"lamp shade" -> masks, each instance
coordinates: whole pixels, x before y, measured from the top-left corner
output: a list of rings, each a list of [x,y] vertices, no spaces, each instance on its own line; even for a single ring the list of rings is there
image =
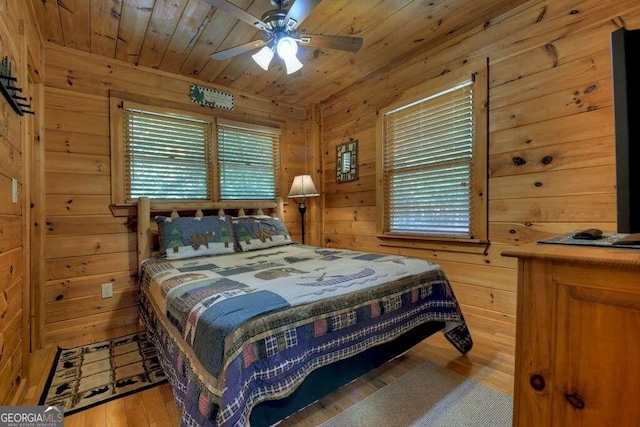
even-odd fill
[[[283,60],[285,63],[286,72],[287,74],[291,74],[299,70],[303,67],[303,64],[299,61],[295,55],[292,56],[283,58]]]
[[[285,59],[292,56],[295,57],[297,53],[298,47],[297,42],[291,37],[284,37],[277,41],[276,50],[279,56],[283,59]]]
[[[279,57],[284,61],[286,69],[286,74],[291,74],[297,71],[303,67],[303,65],[296,56],[298,48],[297,42],[293,38],[289,37],[284,37],[277,41],[276,50]]]
[[[257,64],[266,71],[268,71],[269,65],[273,58],[274,54],[271,48],[265,45],[261,50],[251,56]]]
[[[310,175],[299,175],[294,178],[288,197],[290,198],[303,197],[301,198],[320,196],[314,184]]]

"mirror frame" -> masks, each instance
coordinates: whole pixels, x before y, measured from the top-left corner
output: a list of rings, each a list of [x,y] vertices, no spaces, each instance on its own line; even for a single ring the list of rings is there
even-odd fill
[[[340,144],[336,148],[336,182],[338,183],[354,181],[358,179],[357,157],[358,157],[357,153],[358,141],[351,139],[350,141]]]

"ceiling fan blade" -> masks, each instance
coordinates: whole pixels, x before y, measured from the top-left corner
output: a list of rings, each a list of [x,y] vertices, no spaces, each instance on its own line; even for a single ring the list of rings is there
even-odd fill
[[[287,29],[291,30],[295,30],[320,2],[322,0],[295,0],[295,1],[288,11],[288,12],[283,21]]]
[[[306,45],[323,48],[328,48],[354,52],[359,51],[363,44],[363,39],[358,37],[339,36],[331,35],[306,34],[299,36],[303,45]]]
[[[263,40],[257,40],[253,41],[211,54],[210,57],[217,60],[224,60],[240,54],[248,52],[254,50],[263,46],[267,44],[267,42]]]
[[[207,3],[213,6],[217,9],[221,10],[233,16],[238,19],[247,23],[259,29],[264,30],[268,30],[269,28],[266,23],[237,6],[233,4],[226,0],[203,0]]]

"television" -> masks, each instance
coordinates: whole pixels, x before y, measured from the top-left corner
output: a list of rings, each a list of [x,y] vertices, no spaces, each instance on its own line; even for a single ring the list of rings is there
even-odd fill
[[[640,30],[629,30],[621,28],[611,34],[615,135],[616,174],[617,196],[617,233],[635,234],[640,232],[640,66],[637,55],[640,50]]]

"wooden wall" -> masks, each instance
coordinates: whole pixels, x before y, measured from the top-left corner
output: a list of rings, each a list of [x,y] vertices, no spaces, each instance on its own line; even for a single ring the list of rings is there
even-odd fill
[[[326,99],[319,107],[282,105],[237,91],[235,112],[213,111],[226,117],[257,122],[273,121],[285,123],[288,130],[284,139],[282,192],[286,195],[294,175],[305,172],[312,173],[324,196],[310,200],[307,217],[308,243],[410,255],[438,261],[446,270],[476,339],[491,340],[505,354],[512,354],[515,334],[516,275],[515,260],[499,256],[506,248],[572,230],[591,227],[615,231],[615,183],[612,93],[609,36],[618,27],[640,28],[640,6],[636,0],[532,0],[464,34],[453,33],[436,46],[413,51]],[[126,92],[138,100],[203,112],[187,98],[190,79],[48,44],[46,48],[45,137],[42,198],[46,200],[43,274],[33,291],[41,297],[44,314],[40,319],[48,341],[137,322],[135,291],[135,238],[129,217],[113,217],[110,210],[109,91]],[[460,254],[441,244],[436,250],[382,246],[376,235],[375,179],[375,126],[377,110],[396,100],[403,92],[428,79],[480,58],[490,58],[489,235],[491,243],[485,255]],[[335,184],[335,148],[347,135],[359,140],[359,181]],[[294,235],[301,228],[296,204],[287,205],[285,219]],[[100,299],[100,284],[114,282],[114,298]],[[20,213],[0,213],[0,220],[19,222]],[[513,359],[496,361],[508,372],[513,369]],[[5,185],[0,185],[0,196],[5,197]]]
[[[321,104],[324,201],[324,238],[327,246],[408,254],[439,262],[449,276],[475,339],[490,339],[507,354],[513,354],[515,326],[516,286],[516,260],[501,257],[500,252],[510,247],[578,229],[595,227],[610,231],[616,231],[614,139],[610,53],[610,33],[620,27],[640,29],[640,3],[636,0],[535,0],[527,3],[465,34],[452,36],[445,42],[428,50],[418,51],[364,77],[356,84],[332,96]],[[409,88],[479,57],[490,60],[489,211],[489,236],[491,243],[486,256],[451,252],[445,245],[437,250],[383,247],[376,236],[375,188],[376,184],[375,137],[376,111],[394,101]],[[335,148],[343,139],[346,131],[359,141],[359,180],[351,183],[335,184]],[[512,359],[502,362],[506,373],[513,369]]]
[[[126,93],[136,101],[219,115],[223,117],[258,123],[283,123],[286,127],[282,148],[282,193],[286,197],[294,175],[304,173],[307,140],[306,121],[309,114],[303,107],[280,104],[238,92],[221,89],[235,94],[235,108],[233,112],[194,105],[189,98],[190,85],[198,82],[186,78],[49,44],[46,48],[46,76],[45,85],[46,120],[45,139],[46,226],[44,299],[46,340],[50,341],[130,324],[137,322],[136,293],[136,236],[131,217],[114,217],[109,207],[110,199],[109,90]],[[285,220],[295,239],[299,239],[300,222],[296,203],[285,206]],[[101,299],[101,283],[114,283],[114,297]]]
[[[11,84],[23,88],[21,95],[29,98],[36,112],[36,116],[21,116],[13,110],[4,97],[0,97],[0,405],[16,404],[22,401],[28,373],[30,287],[29,262],[30,253],[29,234],[30,166],[35,136],[42,111],[37,103],[38,84],[43,60],[41,38],[29,3],[0,0],[0,59],[7,56],[12,66],[12,75],[19,80]],[[13,202],[12,179],[18,182],[18,194],[17,203]]]

